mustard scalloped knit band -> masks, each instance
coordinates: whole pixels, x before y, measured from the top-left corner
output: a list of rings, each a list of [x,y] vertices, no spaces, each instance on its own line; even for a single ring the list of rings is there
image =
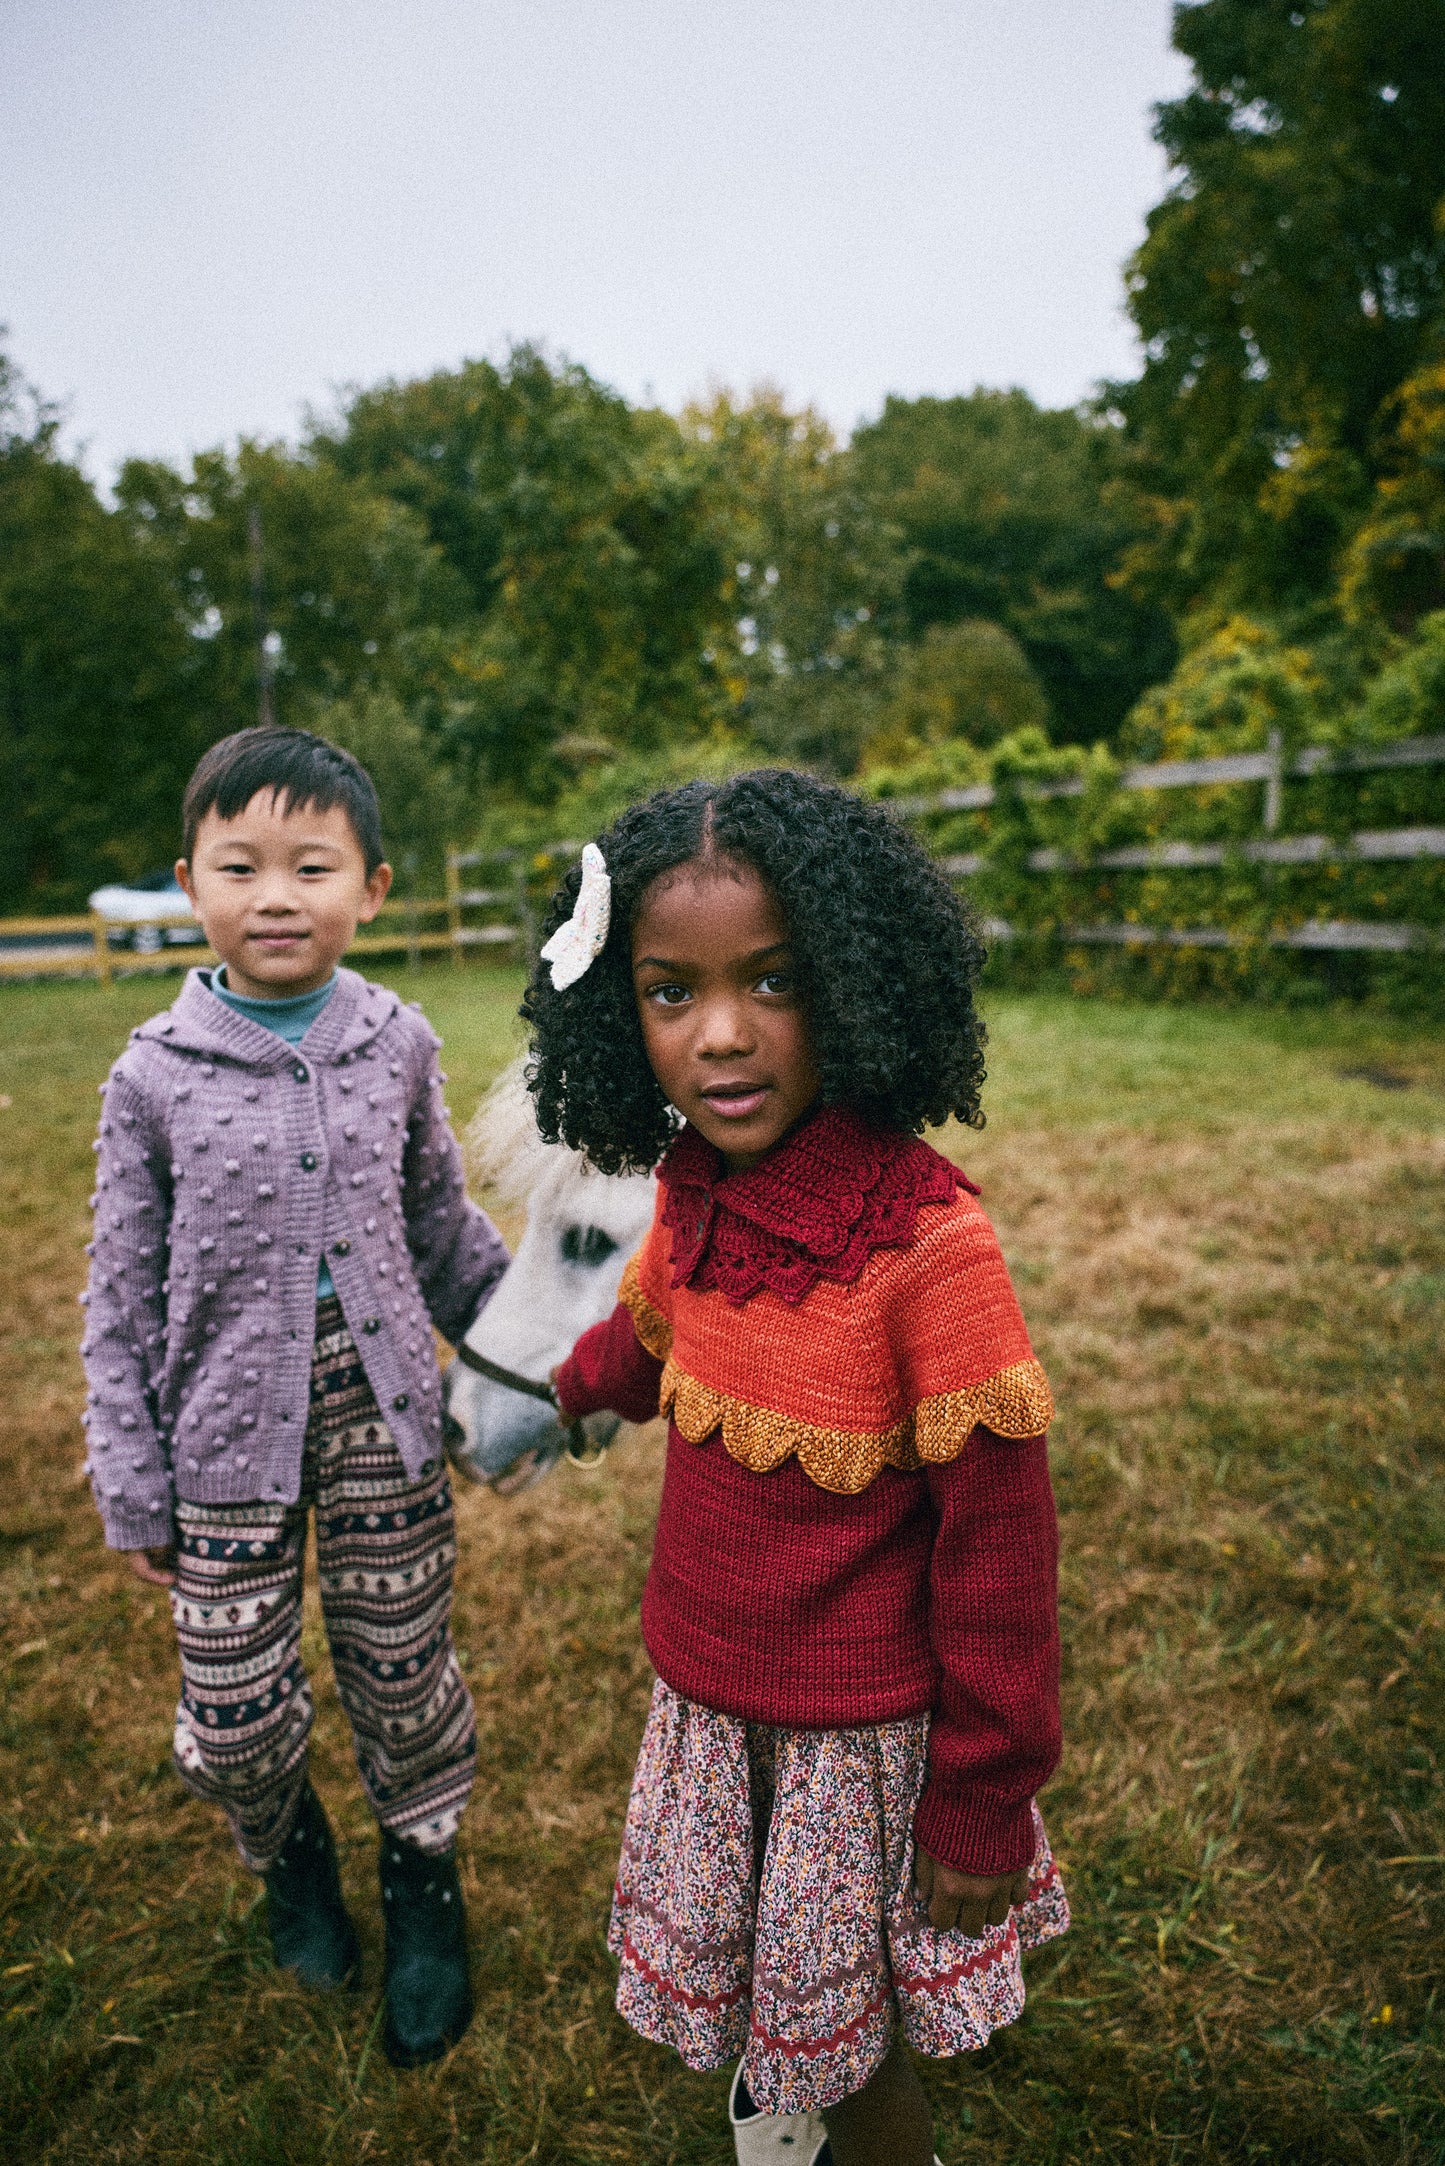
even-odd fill
[[[1018,1363],[968,1389],[923,1399],[907,1419],[880,1433],[856,1433],[820,1427],[719,1393],[696,1381],[669,1358],[661,1383],[661,1406],[687,1440],[698,1444],[719,1429],[728,1454],[752,1472],[769,1472],[795,1453],[804,1472],[821,1488],[844,1494],[860,1493],[887,1465],[905,1473],[956,1459],[976,1427],[982,1424],[1000,1436],[1023,1439],[1043,1435],[1052,1420],[1053,1402],[1045,1374],[1036,1359]]]

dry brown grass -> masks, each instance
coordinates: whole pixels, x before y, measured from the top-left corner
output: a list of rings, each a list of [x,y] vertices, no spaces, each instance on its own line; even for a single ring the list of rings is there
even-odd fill
[[[990,1130],[958,1142],[1001,1231],[1062,1409],[1054,1450],[1065,1540],[1066,1760],[1046,1807],[1075,1901],[1076,1930],[1034,1967],[1027,2016],[973,2064],[929,2069],[945,2161],[1438,2161],[1445,2157],[1445,2071],[1438,2007],[1445,1835],[1441,1804],[1441,1296],[1445,1291],[1445,1047],[1381,1025],[1009,1000],[998,1004]],[[95,1081],[152,992],[130,985],[107,998],[88,988],[6,989],[0,1067],[5,1317],[0,1545],[0,1835],[5,1937],[0,1952],[0,2144],[27,2162],[568,2162],[725,2162],[724,2079],[692,2077],[614,2018],[602,1929],[618,1828],[649,1681],[634,1622],[659,1471],[655,1436],[634,1434],[593,1478],[567,1470],[521,1501],[464,1496],[458,1629],[481,1714],[483,1774],[463,1839],[481,2013],[466,2042],[440,2069],[398,2077],[375,2051],[378,1961],[373,1844],[313,1624],[308,1649],[320,1690],[317,1775],[337,1818],[368,1954],[365,1990],[341,2002],[304,1996],[269,1970],[255,1893],[212,1816],[178,1790],[165,1760],[175,1659],[164,1605],[100,1550],[79,1466],[76,1318]],[[435,975],[422,988],[448,1044],[459,1113],[506,1054],[506,979]],[[1375,1065],[1410,1074],[1408,1092],[1338,1080],[1339,1069]]]

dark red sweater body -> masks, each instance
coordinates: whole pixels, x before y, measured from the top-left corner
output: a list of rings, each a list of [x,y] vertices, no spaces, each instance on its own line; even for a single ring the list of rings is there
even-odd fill
[[[1055,1517],[1043,1438],[1008,1440],[978,1427],[954,1460],[909,1473],[886,1467],[857,1495],[820,1489],[791,1457],[765,1474],[738,1464],[715,1435],[693,1444],[671,1423],[654,1553],[641,1607],[645,1644],[658,1674],[680,1694],[722,1712],[786,1727],[849,1727],[932,1713],[929,1774],[914,1826],[920,1846],[958,1871],[990,1875],[1018,1868],[1032,1855],[1031,1800],[1058,1762],[1059,1740]],[[559,1395],[569,1414],[611,1409],[636,1422],[657,1415],[662,1363],[639,1343],[630,1310],[622,1307],[582,1337],[558,1376]]]

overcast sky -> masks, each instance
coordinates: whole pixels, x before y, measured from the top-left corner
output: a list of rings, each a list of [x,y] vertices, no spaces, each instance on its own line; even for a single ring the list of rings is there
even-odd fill
[[[1073,403],[1101,376],[1133,372],[1136,355],[1121,308],[1120,269],[1165,181],[1149,107],[1182,87],[1184,66],[1168,49],[1169,0],[511,0],[0,0],[0,314],[15,361],[70,413],[70,438],[102,481],[128,452],[176,457],[239,434],[296,435],[308,404],[326,408],[339,385],[417,374],[535,338],[636,398],[676,405],[710,385],[774,381],[848,430],[885,397],[1020,383],[1046,404]]]

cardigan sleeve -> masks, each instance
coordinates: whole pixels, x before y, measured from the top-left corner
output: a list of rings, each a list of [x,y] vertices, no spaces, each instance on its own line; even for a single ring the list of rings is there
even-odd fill
[[[167,1312],[167,1238],[172,1200],[169,1144],[146,1096],[119,1063],[109,1078],[98,1140],[93,1242],[81,1349],[87,1384],[87,1464],[108,1547],[124,1550],[166,1546],[175,1537],[171,1452],[158,1415],[156,1387],[165,1359]]]
[[[459,1345],[508,1267],[508,1252],[490,1218],[467,1196],[459,1147],[442,1098],[444,1079],[437,1063],[437,1044],[430,1034],[409,1110],[403,1157],[403,1211],[405,1230],[421,1293],[433,1324],[452,1345]]]
[[[656,1417],[660,1410],[659,1392],[664,1363],[640,1342],[631,1310],[620,1301],[610,1317],[586,1331],[556,1373],[556,1390],[563,1410],[571,1419],[608,1409],[631,1421],[641,1423]]]
[[[941,1677],[930,1736],[928,1776],[915,1819],[915,1840],[928,1854],[960,1872],[991,1877],[1029,1864],[1033,1853],[1031,1801],[1057,1765],[1060,1749],[1057,1529],[1044,1437],[1012,1442],[979,1427],[955,1461],[926,1471],[937,1519],[930,1579],[930,1636]]]

